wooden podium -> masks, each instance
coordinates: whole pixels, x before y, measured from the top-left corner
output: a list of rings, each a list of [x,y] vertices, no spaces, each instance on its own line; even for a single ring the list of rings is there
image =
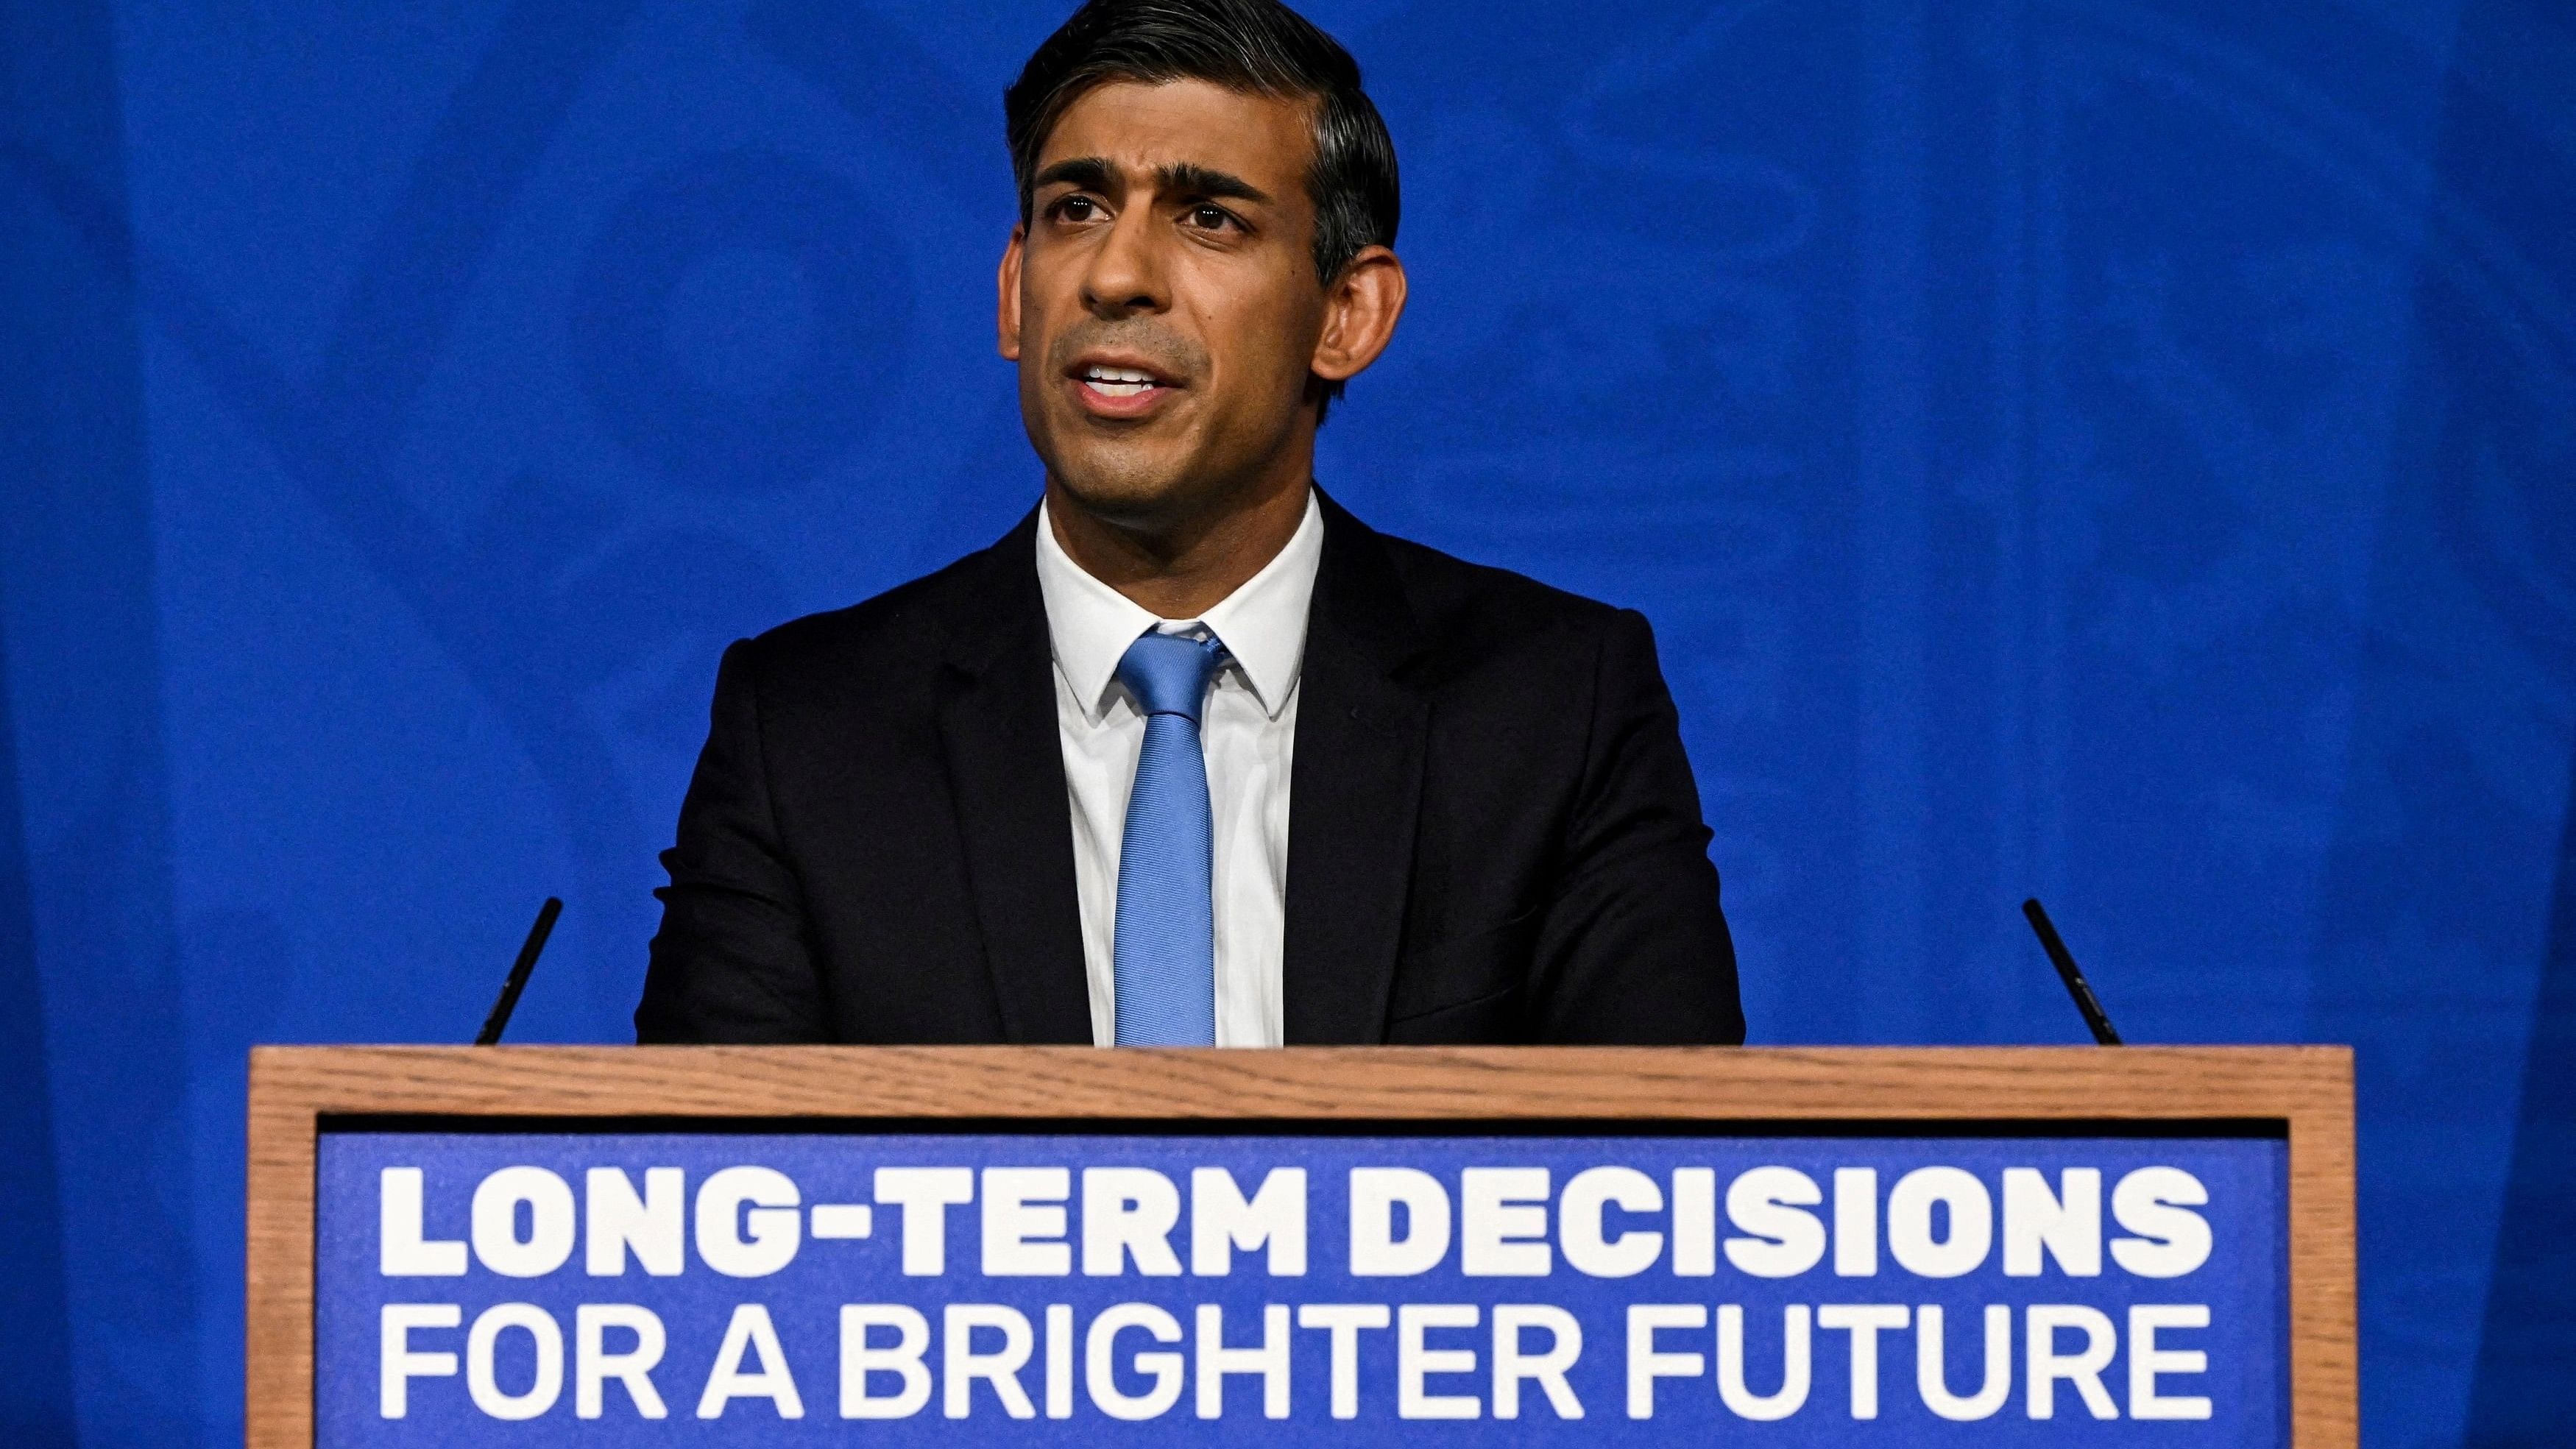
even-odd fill
[[[2178,1444],[2280,1442],[2316,1449],[2356,1442],[2352,1084],[2344,1048],[1664,1049],[435,1048],[258,1049],[249,1092],[247,1435],[249,1444],[558,1442],[549,1433],[737,1443],[758,1424],[782,1443],[837,1435],[829,1314],[839,1307],[839,1413],[884,1438],[1032,1433],[1065,1418],[1154,1419],[1181,1435],[1207,1431],[1211,1373],[1223,1413],[1359,1438],[1616,1437],[1774,1417],[1776,1442],[1942,1443],[1957,1418],[2026,1439],[2085,1443],[2106,1409]],[[1326,1305],[1200,1304],[1197,1418],[1180,1388],[1182,1306],[1086,1305],[1085,1295],[1313,1297],[1516,1299],[1426,1306]],[[2102,1323],[2130,1350],[2125,1407],[2109,1351],[2062,1348]],[[876,1168],[874,1206],[853,1164],[951,1160],[970,1166]],[[696,1191],[696,1256],[681,1244],[682,1193]],[[1985,1297],[1988,1378],[1978,1381],[1976,1296]],[[2003,1397],[1991,1392],[1999,1340],[2012,1360]],[[936,1360],[946,1398],[922,1400]]]

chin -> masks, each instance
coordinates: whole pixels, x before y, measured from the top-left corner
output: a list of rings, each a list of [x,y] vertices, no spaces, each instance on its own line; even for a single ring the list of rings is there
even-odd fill
[[[1050,463],[1050,471],[1059,486],[1086,510],[1104,518],[1119,520],[1156,518],[1187,504],[1198,491],[1189,485],[1189,470],[1172,460],[1158,457],[1144,458],[1093,454]]]

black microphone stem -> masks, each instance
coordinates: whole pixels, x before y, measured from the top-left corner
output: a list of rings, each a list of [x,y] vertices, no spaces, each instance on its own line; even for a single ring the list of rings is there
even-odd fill
[[[542,905],[490,1013],[475,1040],[477,1046],[495,1045],[499,1042],[537,960],[562,909],[561,899],[548,897]]]
[[[2097,1043],[2106,1046],[2122,1045],[2121,1039],[2040,902],[2032,897],[2024,901],[2022,909]]]

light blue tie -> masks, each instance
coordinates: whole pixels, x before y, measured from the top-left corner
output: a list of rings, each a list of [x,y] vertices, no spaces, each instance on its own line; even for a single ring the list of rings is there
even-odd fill
[[[1146,714],[1145,734],[1126,817],[1121,849],[1113,943],[1114,1038],[1120,1046],[1214,1046],[1212,818],[1199,721],[1210,684],[1227,657],[1221,642],[1147,631],[1130,646],[1115,673]]]

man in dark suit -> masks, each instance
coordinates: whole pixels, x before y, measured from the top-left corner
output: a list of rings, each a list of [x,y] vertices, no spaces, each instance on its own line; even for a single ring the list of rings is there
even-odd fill
[[[1332,399],[1387,346],[1404,303],[1394,149],[1344,50],[1275,0],[1092,0],[1038,50],[1005,100],[1021,212],[999,274],[1001,352],[1018,364],[1023,420],[1047,474],[1040,506],[995,546],[861,605],[796,621],[726,651],[710,735],[683,807],[637,1026],[641,1041],[1218,1045],[1405,1043],[1732,1043],[1743,1039],[1735,967],[1693,782],[1644,618],[1374,533],[1312,484],[1313,437]]]

